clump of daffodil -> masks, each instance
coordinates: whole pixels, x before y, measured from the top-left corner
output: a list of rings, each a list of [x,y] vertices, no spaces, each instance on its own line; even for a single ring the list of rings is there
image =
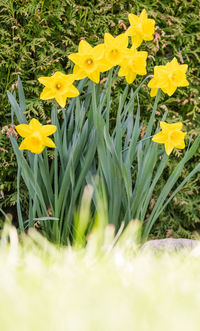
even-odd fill
[[[120,34],[119,36],[115,37],[108,33],[105,33],[104,37],[105,55],[105,60],[109,67],[109,69],[113,67],[113,66],[120,65],[124,58],[127,53],[128,49],[127,47],[128,45],[128,36],[124,34]]]
[[[16,126],[16,129],[20,136],[24,137],[25,138],[21,143],[19,147],[20,150],[29,150],[33,153],[39,154],[40,153],[44,150],[45,146],[49,147],[54,148],[56,147],[54,143],[48,136],[53,134],[56,130],[56,126],[54,125],[41,125],[39,121],[36,119],[32,119],[29,124],[21,124]]]
[[[139,47],[141,44],[143,40],[148,41],[153,39],[153,36],[155,28],[155,22],[153,19],[149,19],[147,18],[147,14],[145,9],[144,8],[139,16],[133,14],[129,14],[128,17],[130,23],[130,27],[126,32],[126,34],[132,38],[132,42],[135,47]]]
[[[50,99],[55,98],[57,102],[61,107],[65,107],[66,103],[66,99],[69,97],[75,97],[79,95],[79,91],[78,90],[73,84],[76,78],[73,74],[66,75],[61,72],[56,72],[53,76],[49,77],[41,77],[37,80],[41,83],[46,86],[45,87],[42,92],[40,96],[41,100],[46,100]]]
[[[120,69],[118,75],[121,76],[125,76],[127,83],[130,84],[134,81],[137,75],[145,75],[146,73],[146,61],[148,53],[144,51],[137,51],[137,50],[133,45],[131,48],[127,50],[127,54],[126,55],[123,59],[120,65]]]
[[[168,94],[170,96],[176,91],[177,87],[184,87],[189,85],[189,83],[186,78],[186,72],[188,67],[187,64],[180,65],[175,57],[173,60],[165,65],[157,66],[154,67],[154,76],[150,81],[147,86],[151,88],[151,93],[149,94],[153,97],[157,94],[158,88],[161,88],[163,92]]]
[[[73,72],[78,80],[88,77],[88,78],[96,83],[99,83],[100,77],[100,72],[103,72],[108,70],[108,66],[105,65],[104,56],[104,44],[100,44],[94,47],[92,47],[89,43],[84,40],[81,40],[79,44],[78,51],[78,53],[74,53],[69,55],[69,59],[75,63],[75,66]]]
[[[181,131],[182,127],[182,123],[181,122],[170,124],[161,121],[160,124],[162,130],[159,133],[155,134],[152,140],[157,143],[164,144],[165,146],[165,150],[168,156],[172,151],[174,149],[172,148],[183,149],[185,148],[184,136],[187,134]]]

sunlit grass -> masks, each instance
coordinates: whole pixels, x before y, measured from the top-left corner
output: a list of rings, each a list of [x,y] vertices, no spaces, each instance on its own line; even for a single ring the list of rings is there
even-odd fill
[[[63,248],[57,248],[49,243],[34,231],[19,240],[15,228],[5,228],[0,243],[0,330],[26,331],[33,330],[42,331],[69,330],[86,331],[151,330],[155,331],[168,330],[199,330],[200,320],[200,247],[187,251],[182,251],[174,253],[153,253],[148,250],[138,250],[130,236],[110,250],[111,246],[105,244],[100,250],[96,251],[91,241],[85,249],[78,251],[71,247]]]

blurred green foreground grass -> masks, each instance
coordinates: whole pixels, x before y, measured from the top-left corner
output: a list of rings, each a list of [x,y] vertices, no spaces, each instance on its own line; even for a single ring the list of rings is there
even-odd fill
[[[118,244],[110,251],[110,245],[105,243],[101,250],[97,253],[91,243],[82,252],[70,247],[64,248],[57,248],[49,243],[33,230],[20,241],[14,228],[5,227],[0,242],[0,330],[7,331],[36,331],[59,331],[63,330],[76,331],[126,331],[143,331],[150,330],[154,331],[169,330],[193,331],[199,330],[200,320],[199,308],[200,304],[200,246],[190,251],[182,251],[174,253],[163,253],[155,254],[148,250],[139,251],[130,237]]]

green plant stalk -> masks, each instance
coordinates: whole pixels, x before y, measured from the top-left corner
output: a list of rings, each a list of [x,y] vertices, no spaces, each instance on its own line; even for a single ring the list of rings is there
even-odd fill
[[[54,208],[53,213],[54,211],[54,216],[59,218],[58,209],[58,190],[59,192],[58,183],[58,153],[56,147],[54,153],[54,158],[53,162],[54,166]],[[52,229],[53,233],[55,233],[55,239],[58,244],[60,241],[60,233],[59,229],[58,222],[54,222],[53,224],[53,228]]]
[[[38,156],[36,153],[34,156],[34,163],[33,174],[35,185],[38,181]],[[32,211],[33,218],[37,217],[36,216],[36,211],[38,204],[38,198],[36,190],[34,196],[33,200],[33,204]],[[34,226],[34,222],[33,219],[30,219],[29,227],[33,227]]]
[[[106,106],[106,127],[109,132],[110,115],[110,107],[111,97],[110,99],[111,93],[111,88],[113,80],[113,76],[112,78],[113,72],[113,68],[110,70],[109,71],[107,81],[106,87],[107,91],[107,95],[106,97],[107,101]]]
[[[21,169],[20,165],[18,165],[17,178],[17,212],[18,216],[19,228],[21,232],[24,232],[24,227],[22,215],[20,201],[20,183],[21,173]]]
[[[145,136],[143,137],[145,138],[151,136],[153,126],[156,112],[157,108],[161,93],[160,89],[158,89],[157,93],[153,107],[152,113],[149,121],[148,124]],[[147,146],[146,149],[148,148],[148,144],[145,146]]]

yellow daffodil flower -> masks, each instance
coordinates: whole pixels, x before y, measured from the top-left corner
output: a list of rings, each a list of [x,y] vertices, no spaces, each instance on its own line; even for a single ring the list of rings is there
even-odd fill
[[[56,147],[54,143],[48,136],[52,134],[56,131],[56,126],[54,125],[41,125],[39,121],[36,119],[32,119],[29,124],[21,124],[16,126],[16,129],[20,136],[21,136],[25,138],[21,143],[19,147],[20,150],[25,150],[23,149],[29,150],[33,153],[39,154],[40,153],[44,150],[45,146],[49,147],[54,148]]]
[[[108,33],[105,33],[104,37],[105,53],[105,60],[109,67],[109,69],[113,67],[113,66],[120,65],[124,58],[127,53],[128,49],[127,47],[128,45],[128,36],[124,34],[120,34],[119,36],[115,37]]]
[[[173,58],[173,60],[165,65],[157,66],[154,67],[154,76],[149,82],[147,86],[151,88],[151,92],[150,94],[153,98],[157,93],[158,88],[161,88],[163,92],[168,94],[170,96],[174,93],[177,88],[178,87],[182,87],[190,85],[186,78],[186,72],[188,67],[187,64],[179,65],[176,58]]]
[[[147,14],[145,9],[144,8],[139,16],[133,14],[129,14],[128,17],[130,23],[130,27],[126,32],[127,35],[132,37],[132,42],[135,47],[139,47],[141,44],[143,40],[148,41],[153,39],[153,36],[155,28],[155,22],[153,19],[149,19],[147,18]]]
[[[173,148],[184,149],[185,147],[184,137],[187,134],[181,131],[182,127],[182,123],[181,122],[170,124],[161,121],[160,124],[162,130],[159,133],[155,134],[151,141],[153,141],[157,143],[164,144],[165,146],[165,150],[168,156],[171,152],[172,152]]]
[[[56,72],[53,76],[49,77],[41,77],[37,80],[41,83],[46,86],[45,87],[42,92],[40,96],[41,100],[46,100],[50,99],[55,98],[57,102],[61,107],[65,107],[67,97],[75,97],[79,95],[79,91],[78,90],[73,84],[76,78],[73,74],[66,75],[60,72]]]
[[[144,51],[137,51],[135,47],[130,48],[132,49],[128,49],[127,54],[124,58],[121,63],[121,66],[118,75],[121,76],[125,76],[127,83],[130,84],[134,81],[137,75],[145,75],[146,73],[146,61],[148,53]]]
[[[99,83],[100,77],[100,72],[104,72],[104,71],[108,70],[108,66],[105,66],[103,58],[104,58],[104,44],[100,44],[96,46],[93,49],[92,47],[89,43],[84,40],[81,40],[79,44],[78,51],[78,53],[74,53],[69,55],[69,59],[75,63],[75,66],[73,72],[78,80],[87,77],[96,83]]]

